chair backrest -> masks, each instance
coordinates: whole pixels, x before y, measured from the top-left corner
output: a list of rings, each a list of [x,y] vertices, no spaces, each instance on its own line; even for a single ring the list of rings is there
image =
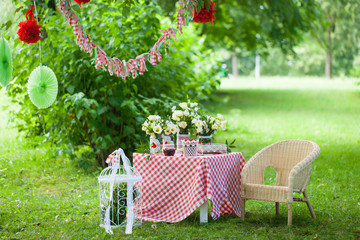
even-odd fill
[[[294,166],[313,152],[317,146],[316,144],[310,141],[304,140],[284,140],[286,141],[281,141],[274,144],[269,147],[266,152],[268,156],[269,162],[268,161],[269,166],[273,167],[277,173],[276,182],[277,186],[288,186],[288,177],[290,172]]]
[[[270,145],[259,152],[257,164],[258,171],[264,173],[265,169],[270,166],[274,168],[277,174],[276,179],[276,186],[288,186],[288,179],[290,171],[292,170],[294,166],[309,155],[313,153],[318,147],[315,143],[310,141],[304,140],[284,140]],[[254,183],[264,184],[264,179],[257,178]],[[311,172],[311,165],[310,170]]]

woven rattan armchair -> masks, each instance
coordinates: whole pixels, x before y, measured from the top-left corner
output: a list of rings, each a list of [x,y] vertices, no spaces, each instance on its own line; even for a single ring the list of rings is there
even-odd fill
[[[319,156],[320,150],[319,146],[313,142],[305,140],[285,140],[270,145],[261,150],[257,153],[247,162],[242,171],[241,178],[242,183],[241,187],[242,207],[242,219],[245,220],[245,201],[250,199],[254,200],[269,201],[275,202],[276,216],[279,212],[279,203],[288,203],[288,225],[292,225],[292,205],[293,201],[299,201],[306,202],[312,217],[316,217],[309,200],[306,190],[307,184],[309,180],[311,172],[312,162]],[[275,186],[268,185],[264,185],[264,171],[269,166],[274,168],[277,174]],[[304,198],[293,198],[293,192],[303,193]]]

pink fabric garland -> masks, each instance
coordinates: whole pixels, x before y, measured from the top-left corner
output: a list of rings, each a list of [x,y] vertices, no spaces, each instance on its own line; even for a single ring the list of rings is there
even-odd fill
[[[177,40],[176,34],[172,28],[164,29],[160,30],[163,34],[150,50],[149,52],[141,54],[134,59],[130,59],[127,61],[121,61],[115,57],[111,58],[97,45],[93,43],[91,37],[86,33],[81,24],[77,15],[72,11],[68,0],[58,0],[59,4],[58,8],[66,18],[66,23],[71,26],[76,37],[76,42],[82,51],[89,53],[89,56],[92,56],[95,48],[95,68],[101,68],[108,71],[110,75],[116,74],[115,75],[124,79],[131,74],[134,79],[139,75],[143,75],[146,70],[146,56],[149,56],[149,61],[152,65],[156,65],[158,61],[162,61],[162,57],[159,49],[162,44],[164,45],[165,57],[167,56],[167,49],[170,45],[170,37],[173,37],[176,42]],[[182,0],[179,1],[180,8],[178,8],[177,23],[177,28],[179,31],[181,36],[183,32],[183,28],[186,24],[185,19],[185,12],[186,8],[192,13],[193,10],[189,4],[185,4]],[[197,3],[191,0],[194,5]]]

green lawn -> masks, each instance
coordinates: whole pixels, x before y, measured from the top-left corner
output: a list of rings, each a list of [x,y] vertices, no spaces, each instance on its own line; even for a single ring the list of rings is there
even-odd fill
[[[285,139],[307,139],[317,142],[321,149],[321,156],[314,162],[308,192],[317,218],[312,220],[305,203],[295,203],[293,209],[293,226],[287,227],[287,204],[280,204],[280,215],[276,217],[274,203],[251,201],[247,203],[246,221],[241,221],[237,216],[223,216],[215,221],[210,220],[208,224],[200,225],[198,210],[182,222],[174,224],[157,223],[155,228],[152,223],[146,222],[141,226],[134,228],[132,236],[126,236],[123,229],[117,229],[114,236],[107,235],[99,225],[98,189],[97,178],[99,171],[89,173],[79,169],[67,159],[54,159],[44,148],[35,149],[29,148],[24,137],[19,137],[15,130],[5,126],[7,119],[7,111],[0,110],[0,236],[4,239],[118,239],[122,237],[129,239],[311,239],[360,239],[360,91],[353,80],[322,81],[318,79],[268,79],[258,80],[241,78],[234,81],[225,80],[218,94],[218,103],[207,103],[214,114],[222,113],[229,123],[226,133],[217,132],[216,141],[221,142],[236,138],[236,151],[241,151],[247,160],[258,151],[273,142]],[[8,105],[8,99],[4,97],[4,88],[0,92],[0,105]],[[273,181],[273,176],[267,175],[268,181]]]

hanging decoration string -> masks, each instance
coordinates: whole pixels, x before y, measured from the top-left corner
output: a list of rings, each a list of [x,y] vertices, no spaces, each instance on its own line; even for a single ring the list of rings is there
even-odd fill
[[[38,41],[39,45],[40,59],[40,66],[42,66],[42,56],[41,45],[41,41],[42,40]],[[39,22],[38,17],[36,5],[36,1],[34,0],[35,11],[36,21]]]
[[[71,26],[76,37],[76,42],[84,52],[88,52],[90,56],[95,55],[95,59],[96,69],[101,68],[108,71],[110,75],[116,74],[118,77],[122,77],[124,79],[130,75],[135,79],[139,74],[143,75],[146,70],[146,61],[149,61],[152,65],[156,65],[158,61],[162,61],[162,56],[159,49],[164,45],[164,56],[167,57],[167,49],[170,45],[170,37],[172,37],[176,42],[177,38],[174,27],[170,27],[167,29],[161,29],[159,30],[162,34],[158,40],[151,49],[147,52],[139,55],[133,59],[125,60],[121,60],[115,57],[109,57],[97,44],[93,43],[91,37],[86,32],[81,20],[75,12],[71,8],[69,0],[58,0],[58,7],[59,9],[65,17],[67,24]],[[181,6],[178,8],[177,25],[177,29],[181,36],[183,32],[182,27],[188,25],[190,19],[194,18],[194,9],[198,3],[193,0],[181,0],[177,3]]]

